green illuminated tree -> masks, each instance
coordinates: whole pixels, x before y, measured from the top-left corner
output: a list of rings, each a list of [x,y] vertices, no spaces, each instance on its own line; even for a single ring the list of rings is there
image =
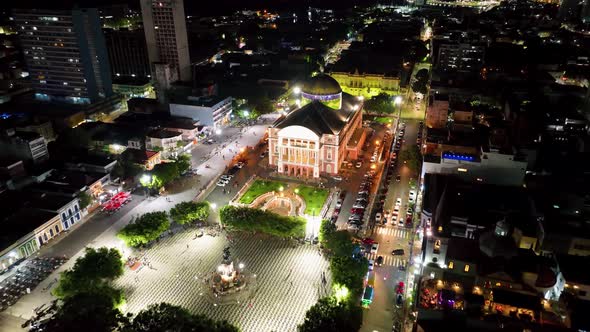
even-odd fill
[[[137,247],[148,244],[152,241],[156,240],[159,236],[170,228],[170,221],[168,220],[167,213],[159,211],[161,212],[156,212],[146,213],[133,222],[127,225],[118,232],[117,236],[126,243],[129,247]]]
[[[173,221],[177,223],[182,225],[190,223],[196,221],[202,221],[207,219],[209,215],[210,210],[210,206],[208,202],[191,202],[182,202],[177,204],[170,210],[170,214]]]
[[[298,332],[355,332],[359,330],[362,324],[362,308],[345,301],[338,302],[333,296],[321,299],[306,312],[304,323],[298,326]]]
[[[394,113],[395,109],[392,100],[391,96],[384,93],[382,93],[369,99],[365,101],[364,106],[364,110],[368,112],[375,113],[386,114],[390,114]]]

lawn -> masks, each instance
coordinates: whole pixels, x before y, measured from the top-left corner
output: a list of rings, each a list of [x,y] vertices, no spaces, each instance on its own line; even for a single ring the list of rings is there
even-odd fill
[[[389,124],[393,123],[393,118],[389,117],[375,117],[374,121],[383,124]]]
[[[239,202],[244,204],[248,204],[252,203],[254,199],[263,194],[269,192],[274,191],[278,191],[280,187],[285,185],[283,183],[276,181],[269,181],[258,179],[256,179],[249,188],[240,199]]]
[[[308,215],[319,215],[324,204],[330,192],[326,189],[323,189],[301,185],[302,186],[297,187],[298,193],[306,202],[306,208],[305,213]]]

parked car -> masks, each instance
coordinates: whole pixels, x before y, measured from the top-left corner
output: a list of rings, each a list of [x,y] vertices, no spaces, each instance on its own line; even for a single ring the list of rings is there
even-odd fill
[[[356,168],[358,169],[362,167],[362,162],[360,161],[358,161],[355,165]]]
[[[336,203],[336,208],[340,208],[342,206],[343,200],[340,198],[339,198]]]
[[[401,175],[397,174],[399,175],[396,175],[396,182],[400,182],[401,180]]]
[[[378,213],[376,213],[375,217],[375,221],[376,223],[380,223],[382,219],[382,215],[379,211]]]
[[[375,240],[374,240],[370,238],[363,238],[361,242],[365,244],[371,244],[375,243]]]
[[[403,294],[405,285],[403,281],[401,281],[397,284],[396,289],[396,293],[399,294]]]
[[[395,205],[399,205],[397,206],[401,205],[402,201],[401,197],[398,197],[396,200],[396,201]]]
[[[375,243],[372,244],[371,251],[369,252],[376,254],[378,250],[379,244],[375,242]]]
[[[401,307],[403,303],[403,295],[401,294],[397,294],[396,302],[396,306],[399,307]]]
[[[338,181],[342,181],[343,179],[340,175],[336,175],[332,177],[334,180]]]
[[[375,262],[374,260],[369,260],[368,263],[368,269],[369,271],[373,271]]]
[[[404,249],[396,249],[392,251],[392,255],[397,256],[403,256],[405,254]]]
[[[228,179],[224,179],[220,178],[216,184],[218,186],[222,187],[226,186],[229,182],[229,180]]]
[[[398,218],[398,215],[396,214],[392,214],[392,215],[390,219],[392,224],[395,224]]]
[[[237,163],[236,162],[236,166],[241,169],[245,164],[245,163],[241,161]]]

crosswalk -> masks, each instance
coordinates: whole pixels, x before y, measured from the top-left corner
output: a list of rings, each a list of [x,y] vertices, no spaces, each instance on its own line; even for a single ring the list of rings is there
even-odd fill
[[[387,235],[391,235],[397,238],[408,239],[412,238],[411,237],[411,231],[407,229],[394,227],[380,227],[376,229],[376,233],[378,234]]]
[[[407,265],[407,260],[403,258],[403,256],[382,255],[383,257],[383,265],[390,266],[394,266],[398,267],[401,266],[406,267]],[[365,257],[370,260],[376,260],[379,255],[378,254],[370,253],[365,253]]]

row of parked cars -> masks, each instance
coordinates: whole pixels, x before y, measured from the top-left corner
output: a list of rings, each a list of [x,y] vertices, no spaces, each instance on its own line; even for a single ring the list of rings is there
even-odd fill
[[[369,203],[371,188],[373,184],[373,179],[376,172],[371,170],[365,174],[363,180],[360,185],[355,202],[352,206],[351,210],[351,214],[347,222],[348,226],[348,229],[356,230],[360,229],[363,223],[363,219],[365,211]]]
[[[239,161],[224,174],[220,176],[220,177],[216,185],[221,187],[225,187],[231,180],[239,170],[245,166],[245,162],[243,161]]]

